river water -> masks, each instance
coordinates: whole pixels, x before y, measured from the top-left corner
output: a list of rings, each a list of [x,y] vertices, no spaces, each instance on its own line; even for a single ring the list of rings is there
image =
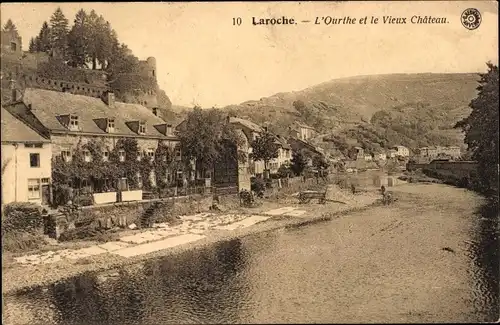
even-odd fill
[[[405,267],[404,260],[398,260],[398,250],[407,250],[406,246],[386,249],[386,259],[380,260],[374,248],[353,247],[357,244],[357,237],[350,241],[348,235],[357,229],[341,229],[335,220],[294,228],[275,230],[221,243],[175,256],[165,257],[103,273],[90,273],[46,287],[30,290],[8,298],[9,302],[15,302],[41,324],[48,325],[105,324],[109,325],[144,324],[215,323],[316,323],[341,322],[347,323],[366,322],[422,322],[437,321],[448,322],[493,321],[498,319],[498,245],[491,219],[475,223],[466,253],[470,262],[466,272],[470,281],[461,281],[457,275],[456,283],[435,283],[433,287],[427,286],[427,266],[416,263]],[[453,255],[442,252],[443,256],[453,262]],[[370,242],[370,235],[366,233],[358,235]],[[414,271],[415,280],[404,280],[411,276]],[[400,272],[390,271],[401,266]],[[360,217],[368,219],[369,213]]]

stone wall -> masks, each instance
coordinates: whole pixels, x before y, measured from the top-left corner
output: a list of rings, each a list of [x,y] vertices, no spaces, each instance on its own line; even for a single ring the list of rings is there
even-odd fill
[[[49,236],[57,238],[68,230],[91,227],[98,229],[111,229],[115,227],[119,227],[124,228],[132,224],[136,224],[139,228],[141,225],[141,220],[145,215],[146,211],[156,202],[165,202],[169,209],[164,212],[164,216],[177,216],[196,213],[200,212],[209,211],[213,199],[212,195],[194,195],[187,197],[181,197],[149,200],[130,202],[124,202],[94,206],[80,207],[75,215],[66,215],[62,213],[52,215],[50,223],[54,225]],[[238,202],[237,196],[231,195],[219,197],[221,203],[226,205],[230,204],[234,206],[234,202]]]

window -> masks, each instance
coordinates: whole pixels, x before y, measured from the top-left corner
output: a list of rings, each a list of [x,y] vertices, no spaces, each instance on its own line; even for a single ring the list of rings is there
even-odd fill
[[[111,133],[114,132],[115,126],[115,120],[113,119],[108,119],[107,122],[107,132]]]
[[[15,42],[11,42],[10,45],[10,47],[12,51],[16,51],[17,49],[17,44]]]
[[[38,153],[30,153],[30,167],[34,168],[39,167],[40,167],[40,154]]]
[[[92,159],[91,154],[89,150],[85,150],[83,151],[84,161],[86,162],[90,162]]]
[[[63,160],[63,161],[68,162],[70,161],[72,156],[71,155],[71,151],[68,149],[63,149],[61,152],[61,156]]]
[[[139,130],[138,133],[141,134],[145,134],[146,132],[146,126],[144,122],[140,122],[139,126]]]
[[[39,199],[40,197],[40,180],[38,179],[28,179],[28,198],[31,199]]]
[[[79,123],[78,116],[75,116],[71,115],[70,118],[69,129],[72,130],[79,130]]]
[[[139,149],[137,153],[137,161],[141,161],[143,156],[144,156],[144,152],[143,151]]]
[[[149,148],[148,150],[147,148],[147,153],[146,151],[148,158],[149,156],[151,160],[154,160],[154,149]]]
[[[108,161],[109,159],[109,152],[107,151],[103,151],[103,161]]]
[[[36,144],[30,143],[25,143],[25,148],[43,148],[43,144],[41,143],[34,143]]]
[[[50,178],[42,178],[41,181],[42,184],[49,184],[50,182]]]
[[[119,156],[119,161],[121,162],[125,161],[125,151],[123,150],[119,150],[118,154]]]
[[[175,154],[176,160],[181,160],[181,152],[180,148],[176,148],[175,150]]]

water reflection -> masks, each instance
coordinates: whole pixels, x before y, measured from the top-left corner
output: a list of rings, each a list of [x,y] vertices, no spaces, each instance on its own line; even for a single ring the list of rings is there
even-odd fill
[[[474,305],[477,313],[484,318],[480,321],[487,322],[497,321],[500,313],[500,283],[499,279],[500,273],[500,258],[499,249],[500,245],[499,232],[499,214],[498,205],[494,203],[487,203],[480,207],[476,214],[478,221],[472,236],[472,240],[469,244],[469,257],[473,260],[474,266],[470,272],[475,285],[474,298]]]

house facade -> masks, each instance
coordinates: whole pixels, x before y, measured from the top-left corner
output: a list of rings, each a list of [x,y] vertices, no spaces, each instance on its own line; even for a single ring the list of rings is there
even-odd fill
[[[279,146],[278,151],[278,157],[274,159],[272,159],[269,163],[269,168],[271,173],[273,174],[277,173],[280,167],[284,165],[287,165],[291,163],[292,153],[292,149],[290,145],[288,143],[286,139],[278,135],[275,143]]]
[[[42,205],[49,205],[51,201],[51,172],[52,150],[51,144],[49,139],[43,136],[2,108],[1,115],[1,136],[2,176],[2,204],[14,202],[31,202]]]
[[[302,123],[296,122],[293,126],[289,127],[289,136],[292,137],[300,139],[304,141],[306,141],[314,137],[316,133],[315,129],[312,127]]]
[[[455,159],[459,158],[461,155],[461,151],[460,147],[456,146],[448,146],[446,147],[436,146],[434,147],[422,147],[417,150],[420,157],[436,158],[437,157],[441,155],[447,156],[451,157]]]
[[[100,98],[41,89],[26,88],[21,99],[6,105],[6,109],[17,118],[51,140],[51,149],[52,157],[58,157],[65,161],[70,161],[78,147],[83,145],[94,139],[103,144],[103,160],[107,159],[119,140],[125,138],[137,138],[139,159],[146,157],[152,160],[160,142],[175,150],[175,160],[181,160],[181,153],[177,147],[178,141],[174,135],[172,126],[153,114],[150,110],[140,104],[129,104],[115,101],[113,93],[109,92]],[[187,177],[176,170],[168,172],[166,177],[173,181],[178,177]],[[127,160],[125,153],[119,152],[120,160]],[[87,152],[84,152],[85,161],[91,163],[92,157],[87,157]],[[155,186],[154,175],[151,175],[152,185]]]
[[[398,145],[399,146],[395,146],[392,148],[391,149],[395,150],[396,154],[396,156],[404,157],[408,157],[410,154],[410,152],[408,148],[404,146]]]

